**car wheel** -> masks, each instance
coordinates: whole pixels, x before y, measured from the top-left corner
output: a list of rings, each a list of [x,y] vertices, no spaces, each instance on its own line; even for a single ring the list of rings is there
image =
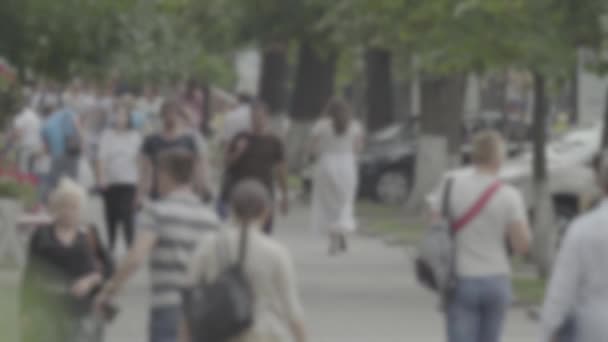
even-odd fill
[[[403,204],[407,199],[410,192],[410,182],[406,173],[393,170],[388,170],[381,174],[376,185],[376,196],[379,201],[383,203],[395,205]]]

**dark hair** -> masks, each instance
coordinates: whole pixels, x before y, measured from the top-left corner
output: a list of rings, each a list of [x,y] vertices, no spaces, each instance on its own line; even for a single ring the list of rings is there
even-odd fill
[[[326,115],[330,117],[332,121],[334,130],[337,135],[341,135],[345,134],[349,126],[351,120],[352,112],[350,107],[347,102],[340,98],[335,97],[330,100],[325,110]]]
[[[241,104],[251,104],[253,101],[252,97],[248,94],[244,93],[240,93],[237,95],[238,101]]]
[[[201,84],[197,79],[193,78],[191,78],[186,82],[185,97],[187,98],[191,98],[196,90],[202,88]]]
[[[133,109],[134,109],[134,104],[129,100],[124,98],[116,102],[114,106],[114,115],[117,115],[119,110],[123,110],[126,112],[127,118],[127,130],[133,130],[135,127],[135,121]]]
[[[190,151],[183,148],[172,148],[160,153],[158,159],[158,169],[166,172],[175,181],[179,184],[182,185],[190,183],[194,179],[195,158],[194,154]]]
[[[163,102],[160,113],[161,113],[161,117],[163,117],[168,113],[172,111],[177,111],[179,116],[184,118],[185,114],[182,107],[178,101],[174,99],[168,99]]]
[[[252,112],[256,112],[261,111],[265,113],[266,114],[270,114],[269,107],[264,101],[260,99],[257,99],[252,103],[251,108]]]
[[[238,183],[231,193],[231,206],[236,216],[242,220],[246,221],[258,218],[269,208],[271,201],[271,197],[269,192],[259,181],[248,179]]]

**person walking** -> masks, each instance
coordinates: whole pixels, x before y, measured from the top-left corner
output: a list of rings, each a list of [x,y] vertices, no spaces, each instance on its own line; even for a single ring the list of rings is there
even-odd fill
[[[180,290],[186,285],[187,269],[197,243],[205,233],[217,231],[220,225],[219,220],[212,209],[202,204],[194,192],[191,185],[194,179],[194,165],[196,158],[192,152],[182,147],[176,147],[160,153],[157,158],[157,189],[162,199],[146,202],[137,219],[138,234],[128,256],[118,268],[114,276],[101,291],[96,300],[97,309],[107,305],[130,277],[137,271],[145,259],[150,258],[151,302],[149,325],[149,342],[173,342],[177,340],[179,319],[181,314],[181,297]]]
[[[104,131],[100,139],[97,163],[97,181],[98,187],[103,193],[106,223],[108,234],[109,250],[114,250],[118,225],[122,225],[127,246],[131,247],[134,235],[135,196],[138,177],[137,162],[138,153],[141,147],[142,139],[141,134],[132,127],[131,108],[127,102],[121,102],[116,106],[112,127]]]
[[[93,342],[101,340],[102,326],[93,313],[93,293],[102,283],[105,270],[100,268],[96,254],[87,234],[82,229],[82,220],[86,197],[85,190],[73,181],[63,178],[52,195],[50,201],[50,209],[54,222],[49,226],[41,227],[35,231],[30,241],[27,262],[22,283],[21,302],[21,326],[24,342],[68,342],[89,341]]]
[[[298,293],[293,262],[288,250],[276,241],[264,234],[262,228],[266,222],[267,217],[272,211],[272,198],[266,187],[256,180],[245,180],[235,186],[231,199],[231,204],[235,227],[226,228],[219,232],[202,238],[197,248],[189,268],[188,286],[193,287],[214,281],[226,266],[237,260],[241,234],[247,234],[243,268],[246,279],[250,285],[255,303],[252,326],[230,342],[274,342],[291,341],[302,342],[306,341],[303,312]],[[183,319],[180,331],[180,342],[196,342],[190,338],[192,329],[197,328]]]
[[[177,101],[166,101],[161,108],[161,114],[163,122],[162,129],[160,132],[149,135],[144,139],[138,160],[139,178],[138,189],[136,199],[136,204],[139,208],[146,198],[150,198],[154,200],[158,200],[160,196],[158,188],[158,162],[160,154],[164,151],[176,148],[182,148],[191,152],[196,158],[193,166],[196,170],[194,172],[196,192],[205,192],[206,167],[204,151],[202,150],[201,145],[193,133],[184,127],[183,120],[184,115],[181,107]]]
[[[356,222],[354,208],[356,198],[358,182],[357,155],[361,150],[363,145],[363,130],[359,122],[352,118],[352,112],[348,104],[342,99],[335,98],[330,100],[323,117],[315,125],[312,130],[312,152],[317,158],[313,179],[312,216],[312,225],[315,230],[326,232],[329,236],[329,255],[334,255],[347,249],[346,234],[354,232],[356,228]]]
[[[228,149],[226,161],[226,167],[229,171],[229,183],[225,188],[226,196],[229,200],[233,187],[241,181],[247,179],[253,179],[262,183],[275,199],[275,182],[278,182],[281,193],[281,209],[283,214],[287,214],[289,205],[287,181],[287,167],[283,142],[269,130],[268,108],[262,101],[256,101],[252,107],[252,128],[250,132],[242,132],[234,137]],[[271,234],[273,227],[273,215],[268,215],[268,220],[264,227],[266,233]]]
[[[44,101],[44,111],[51,112],[50,116],[44,121],[41,131],[44,145],[51,158],[50,177],[50,188],[52,189],[62,177],[69,177],[75,180],[78,180],[79,162],[82,150],[82,134],[79,120],[76,114],[66,106],[61,107],[59,100],[53,96],[48,96]]]
[[[23,101],[24,106],[22,110],[15,118],[13,123],[12,138],[16,141],[17,155],[17,164],[20,172],[28,174],[33,173],[35,161],[36,157],[41,153],[42,147],[42,140],[40,134],[42,123],[42,121],[39,115],[31,106],[27,105],[27,101]]]
[[[232,110],[225,114],[220,137],[220,147],[226,156],[229,155],[230,144],[237,135],[251,130],[251,97],[245,94],[238,94],[239,104]],[[220,195],[217,202],[217,210],[221,218],[225,219],[228,215],[227,204],[231,181],[231,165],[227,164],[222,175],[220,191]]]
[[[565,327],[572,335],[572,341],[582,342],[603,341],[608,335],[608,315],[605,308],[608,303],[608,275],[604,269],[608,262],[608,232],[605,228],[608,224],[608,161],[602,160],[598,175],[598,182],[603,193],[603,198],[595,208],[574,220],[563,239],[552,273],[545,299],[541,316],[541,330],[542,342],[561,342]]]
[[[500,181],[498,177],[505,155],[504,141],[498,133],[491,131],[483,131],[474,138],[472,156],[473,168],[448,174],[437,189],[427,198],[434,218],[439,218],[444,209],[442,203],[446,192],[450,194],[446,201],[450,215],[447,219],[453,227],[464,220],[469,222],[455,232],[454,288],[444,298],[448,342],[496,342],[500,341],[506,314],[511,303],[511,292],[509,254],[505,245],[505,235],[513,252],[522,255],[528,252],[531,236],[525,207],[520,193],[513,187]]]

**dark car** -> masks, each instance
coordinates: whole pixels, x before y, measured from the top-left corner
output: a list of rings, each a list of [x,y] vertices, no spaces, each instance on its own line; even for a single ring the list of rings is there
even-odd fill
[[[406,130],[403,125],[394,125],[380,131],[369,137],[366,148],[359,159],[359,172],[360,180],[359,193],[361,197],[370,198],[385,203],[395,204],[404,202],[410,193],[414,178],[416,148],[414,135]]]

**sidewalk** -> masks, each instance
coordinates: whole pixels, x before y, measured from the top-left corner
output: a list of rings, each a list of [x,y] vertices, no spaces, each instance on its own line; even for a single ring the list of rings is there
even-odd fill
[[[430,342],[444,342],[442,316],[437,312],[435,298],[417,285],[412,273],[411,260],[401,248],[388,248],[379,240],[361,237],[352,239],[349,254],[332,259],[327,256],[327,244],[323,237],[312,234],[308,228],[308,210],[295,207],[290,216],[278,222],[277,237],[289,246],[295,256],[301,292],[306,311],[310,342],[399,342],[403,341]],[[147,287],[146,272],[142,271],[130,284],[122,295],[122,311],[116,322],[110,327],[107,342],[146,342]],[[536,342],[536,326],[527,319],[523,311],[513,310],[510,315],[505,342]]]

